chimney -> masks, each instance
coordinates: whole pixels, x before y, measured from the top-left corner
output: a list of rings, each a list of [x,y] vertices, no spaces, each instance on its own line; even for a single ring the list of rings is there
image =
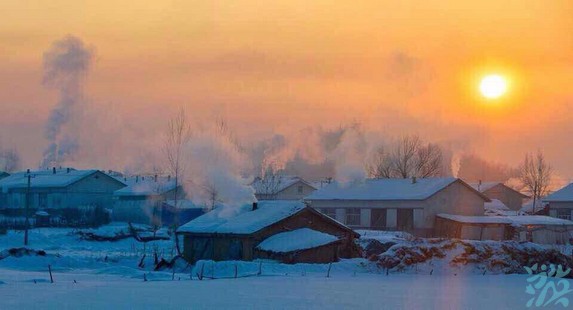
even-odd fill
[[[145,176],[142,176],[142,181],[146,180],[145,179]]]
[[[139,180],[139,176],[137,174],[136,178],[136,182],[137,184]]]
[[[29,174],[30,174],[30,169],[27,169],[26,173]]]
[[[479,180],[478,182],[478,186],[477,190],[480,191],[481,191],[482,180]]]
[[[53,174],[56,174],[56,167],[53,167]]]
[[[69,173],[70,173],[70,168],[68,168],[70,167],[66,168],[66,172]]]
[[[257,202],[253,202],[252,205],[252,211],[254,211],[258,209],[258,204]]]
[[[168,182],[171,181],[171,175],[168,175]]]
[[[413,184],[417,183],[417,179],[414,175],[411,179],[411,183]]]
[[[158,176],[156,173],[154,176],[154,181],[157,182],[158,180]]]

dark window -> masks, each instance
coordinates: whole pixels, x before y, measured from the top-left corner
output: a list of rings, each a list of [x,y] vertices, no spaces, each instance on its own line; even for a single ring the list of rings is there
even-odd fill
[[[323,208],[321,211],[324,215],[329,216],[331,218],[336,219],[336,209],[332,208]]]
[[[360,209],[358,208],[347,208],[346,211],[346,223],[347,225],[358,226],[360,225]]]
[[[413,229],[413,209],[398,209],[397,212],[397,229],[403,231],[409,231]]]
[[[387,211],[386,209],[371,209],[371,228],[378,229],[385,229],[386,225]]]
[[[39,193],[38,196],[38,207],[41,208],[46,208],[47,206],[47,193]]]
[[[569,220],[571,220],[571,209],[556,209],[557,213],[557,218]]]

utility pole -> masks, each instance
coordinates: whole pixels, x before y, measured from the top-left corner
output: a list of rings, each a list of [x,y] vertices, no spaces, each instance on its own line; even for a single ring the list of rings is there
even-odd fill
[[[31,174],[27,174],[27,184],[25,208],[25,228],[24,241],[24,245],[27,246],[28,244],[28,240],[29,220],[29,206],[30,198],[31,178]]]

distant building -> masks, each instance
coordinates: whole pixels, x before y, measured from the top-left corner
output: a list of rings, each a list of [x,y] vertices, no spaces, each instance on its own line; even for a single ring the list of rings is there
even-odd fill
[[[514,240],[522,242],[526,241],[544,244],[569,244],[573,237],[573,222],[571,221],[544,216],[535,215],[531,216],[465,216],[446,214],[438,214],[436,218],[436,236],[442,237],[453,238],[477,240]]]
[[[549,215],[553,217],[570,220],[573,219],[573,183],[572,183],[542,199],[542,201],[548,205]]]
[[[314,208],[352,228],[383,230],[395,230],[406,231],[423,236],[431,235],[434,227],[435,216],[440,213],[448,213],[464,215],[484,215],[484,202],[490,202],[489,198],[458,178],[413,178],[411,179],[368,179],[363,181],[346,184],[334,182],[308,196],[304,199]]]
[[[124,178],[122,180],[129,185],[120,189],[113,193],[113,204],[112,221],[118,221],[156,225],[161,225],[161,207],[163,202],[175,199],[175,180],[170,177],[148,176],[134,176],[136,177]],[[185,194],[180,186],[177,192],[178,199],[183,199]]]
[[[521,209],[525,199],[529,198],[528,196],[512,188],[507,186],[501,182],[479,182],[477,183],[469,183],[472,187],[488,197],[488,198],[498,200],[500,201],[511,210],[515,211],[519,211]]]
[[[255,190],[255,195],[258,200],[300,200],[307,196],[316,190],[317,188],[312,184],[299,177],[293,176],[275,176],[272,180],[268,179],[266,180],[258,178],[254,181],[252,185]]]
[[[77,170],[69,168],[59,169],[54,168],[49,170],[16,172],[0,180],[0,209],[4,209],[6,213],[23,214],[26,202],[26,194],[28,190],[28,176],[30,176],[30,195],[29,208],[39,210],[55,210],[78,208],[92,208],[98,206],[108,208],[112,205],[113,192],[126,186],[124,183],[98,170]]]
[[[8,177],[10,174],[4,171],[0,171],[0,179],[2,179]]]
[[[210,212],[191,221],[178,229],[177,234],[183,236],[183,256],[192,263],[201,260],[235,260],[272,259],[288,263],[305,262],[309,263],[328,262],[336,261],[339,257],[355,257],[359,254],[354,241],[359,235],[346,226],[297,201],[264,201],[244,206],[239,208],[219,207]]]
[[[179,225],[184,224],[206,213],[208,210],[207,206],[196,205],[193,201],[189,200],[178,200],[176,205],[174,200],[168,200],[161,203],[161,226]]]

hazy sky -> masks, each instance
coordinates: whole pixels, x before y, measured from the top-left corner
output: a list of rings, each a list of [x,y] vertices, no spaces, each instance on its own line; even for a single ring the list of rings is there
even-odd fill
[[[42,85],[42,58],[53,42],[69,34],[76,36],[95,49],[95,62],[86,81],[85,137],[96,154],[111,153],[108,157],[99,156],[93,165],[117,168],[150,149],[156,148],[167,119],[182,105],[195,120],[226,119],[242,140],[251,141],[277,133],[288,134],[308,126],[334,127],[357,120],[369,130],[391,136],[413,133],[463,149],[473,151],[492,160],[516,164],[526,151],[542,148],[562,176],[573,178],[573,121],[573,2],[569,0],[395,1],[244,1],[147,1],[3,0],[0,22],[0,143],[20,149],[27,165],[37,165],[48,142],[44,137],[45,122],[57,101],[57,92]],[[491,72],[505,75],[512,81],[507,96],[494,102],[483,99],[476,90],[480,77]]]

